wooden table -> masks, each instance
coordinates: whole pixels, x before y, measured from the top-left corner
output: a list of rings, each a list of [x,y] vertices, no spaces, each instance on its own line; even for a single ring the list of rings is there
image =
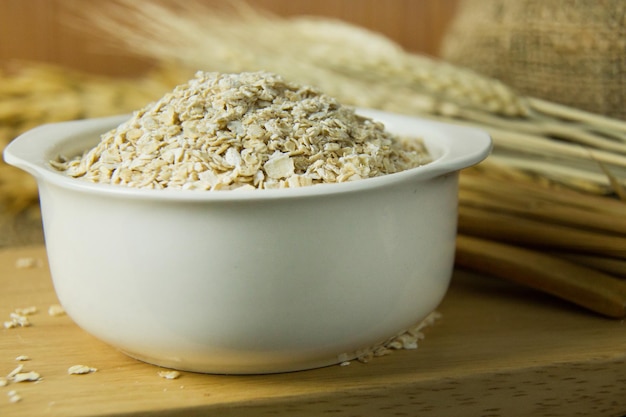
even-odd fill
[[[0,317],[4,323],[14,309],[36,306],[39,312],[29,317],[32,327],[0,329],[0,375],[6,375],[18,365],[17,355],[29,355],[24,369],[38,372],[42,378],[39,382],[13,383],[0,388],[0,416],[226,416],[278,415],[299,416],[401,416],[405,415],[448,416],[626,416],[626,323],[596,316],[559,301],[509,283],[456,271],[448,295],[438,310],[443,316],[434,326],[428,328],[417,350],[395,352],[367,363],[352,362],[349,366],[334,366],[310,371],[273,375],[245,376],[202,375],[184,372],[179,379],[167,380],[156,375],[160,368],[131,359],[85,333],[66,316],[49,316],[47,307],[57,302],[49,276],[43,246],[0,250]],[[76,363],[98,368],[97,372],[84,375],[68,375],[67,369]],[[25,257],[37,258],[40,264],[30,268],[17,268],[16,260]],[[17,403],[9,402],[11,389],[23,398]]]

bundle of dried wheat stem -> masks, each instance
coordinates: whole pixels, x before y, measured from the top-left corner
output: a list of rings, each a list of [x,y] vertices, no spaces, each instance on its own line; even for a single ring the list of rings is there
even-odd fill
[[[316,86],[347,104],[398,112],[486,129],[494,139],[495,151],[484,164],[462,172],[461,183],[457,265],[521,283],[564,299],[607,317],[626,317],[626,203],[626,122],[519,95],[502,83],[430,58],[406,52],[386,38],[339,21],[307,17],[279,18],[241,4],[230,10],[210,8],[194,2],[180,3],[175,10],[151,1],[138,2],[121,0],[106,10],[83,10],[90,21],[89,27],[95,27],[126,49],[191,73],[196,70],[231,72],[265,70],[279,73],[292,80]]]

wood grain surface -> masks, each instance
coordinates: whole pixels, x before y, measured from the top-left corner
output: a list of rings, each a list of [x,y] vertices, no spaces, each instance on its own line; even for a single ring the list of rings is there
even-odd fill
[[[24,369],[41,373],[41,381],[16,383],[0,388],[0,416],[237,416],[264,415],[317,416],[327,414],[342,416],[399,416],[406,415],[455,416],[621,416],[626,414],[626,323],[602,318],[512,284],[471,275],[456,270],[450,291],[438,310],[443,316],[435,325],[425,330],[425,337],[416,351],[398,351],[365,364],[360,363],[285,374],[249,376],[204,375],[184,372],[179,379],[167,380],[156,375],[160,368],[133,360],[82,331],[67,316],[53,317],[47,314],[48,306],[57,302],[49,275],[44,248],[38,246],[0,250],[0,316],[4,322],[15,309],[36,306],[40,311],[29,317],[33,326],[0,330],[0,375],[6,375],[19,364],[14,359],[19,355],[29,355]],[[97,372],[85,375],[67,375],[67,369],[76,363],[98,368]],[[39,264],[31,268],[17,268],[16,261],[22,258],[35,258]],[[23,399],[10,404],[8,392],[15,390]]]
[[[33,60],[53,63],[94,73],[129,76],[144,72],[151,65],[148,61],[130,57],[111,48],[107,40],[95,35],[83,26],[76,24],[75,11],[83,4],[88,3],[83,0],[0,0],[0,64],[12,59]],[[436,55],[444,33],[456,10],[458,0],[315,0],[248,0],[247,3],[282,16],[289,16],[306,14],[344,20],[380,33],[395,41],[410,51]],[[98,8],[98,3],[104,7],[113,0],[89,0],[89,6]],[[218,5],[226,0],[197,0],[210,5]],[[176,3],[176,0],[160,0],[165,3]]]

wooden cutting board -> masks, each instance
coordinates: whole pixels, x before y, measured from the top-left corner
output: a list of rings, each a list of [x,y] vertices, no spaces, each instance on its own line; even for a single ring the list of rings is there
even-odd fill
[[[0,388],[0,416],[241,416],[264,415],[313,416],[391,416],[414,415],[443,416],[621,416],[626,414],[626,323],[593,315],[549,297],[509,283],[456,271],[450,290],[439,310],[443,317],[427,330],[417,350],[395,352],[367,363],[353,362],[349,365],[278,375],[240,376],[206,375],[183,372],[178,379],[168,380],[157,376],[160,368],[131,359],[85,333],[66,316],[50,316],[47,311],[50,305],[57,303],[49,275],[44,248],[40,246],[0,250],[0,318],[6,322],[14,309],[35,306],[39,311],[29,317],[32,327],[0,329],[0,376],[7,375],[21,362],[25,371],[37,371],[41,376],[41,381],[14,383]],[[84,375],[67,375],[68,367],[78,364],[98,368],[97,372]],[[16,261],[33,257],[38,264],[27,268],[18,268]],[[13,390],[22,398],[18,403],[9,402]],[[14,360],[18,355],[28,355],[31,359],[25,363]]]

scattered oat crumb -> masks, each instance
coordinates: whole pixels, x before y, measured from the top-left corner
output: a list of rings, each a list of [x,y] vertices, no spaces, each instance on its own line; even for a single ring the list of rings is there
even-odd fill
[[[4,328],[9,329],[13,328],[18,327],[18,324],[16,322],[12,321],[5,321],[3,324]]]
[[[15,313],[10,313],[11,322],[14,324],[10,327],[27,327],[31,326],[31,324],[27,316],[19,314],[14,312]],[[7,325],[10,322],[5,322],[5,327],[8,328]]]
[[[12,391],[8,391],[7,394],[9,397],[9,402],[14,403],[20,402],[22,398],[21,397],[15,390],[10,390]]]
[[[12,377],[12,381],[17,383],[22,382],[30,382],[39,381],[41,378],[40,374],[34,371],[31,371],[27,372],[20,372],[16,374]]]
[[[23,364],[19,364],[16,368],[7,375],[7,379],[12,379],[14,376],[23,371],[24,367],[24,365]]]
[[[21,308],[17,308],[14,312],[10,313],[10,320],[3,323],[4,328],[9,329],[19,327],[27,327],[32,326],[27,316],[35,314],[38,310],[36,306],[31,306],[29,307]]]
[[[181,376],[180,372],[172,370],[173,371],[159,371],[158,374],[161,378],[167,379],[171,379],[170,380],[179,378]]]
[[[93,368],[88,366],[82,365],[75,365],[68,368],[68,374],[72,375],[73,374],[75,375],[92,373],[97,371],[97,368]]]
[[[51,316],[61,316],[66,314],[64,308],[59,304],[54,304],[49,306],[48,313]]]
[[[16,260],[15,264],[16,268],[20,269],[24,269],[31,268],[38,266],[38,262],[39,263],[37,259],[32,257],[21,257]]]
[[[389,339],[383,343],[368,349],[364,349],[363,351],[357,352],[357,358],[360,362],[367,363],[373,358],[390,354],[394,350],[408,350],[417,349],[418,345],[417,344],[418,341],[424,339],[424,335],[421,331],[425,328],[434,325],[432,324],[442,316],[439,312],[432,312],[418,324],[411,328]]]
[[[0,387],[2,387],[7,386],[9,382],[7,378],[3,377],[0,377]]]
[[[31,324],[29,320],[26,316],[21,315],[17,313],[11,313],[10,316],[10,321],[6,321],[4,322],[4,326],[7,330],[8,329],[19,327],[27,327],[31,326]]]
[[[36,306],[28,306],[30,307],[21,308],[17,308],[14,313],[24,316],[32,315],[38,312],[38,310]]]
[[[16,361],[28,361],[32,359],[29,356],[25,355],[20,355],[15,358]]]
[[[429,315],[416,325],[381,343],[372,347],[360,350],[351,354],[344,353],[338,356],[338,362],[340,366],[346,366],[350,364],[349,358],[356,357],[356,360],[362,363],[367,363],[374,358],[390,354],[395,350],[406,350],[417,349],[419,341],[423,339],[425,335],[420,331],[425,328],[433,325],[435,321],[441,317],[440,313],[433,311]]]

